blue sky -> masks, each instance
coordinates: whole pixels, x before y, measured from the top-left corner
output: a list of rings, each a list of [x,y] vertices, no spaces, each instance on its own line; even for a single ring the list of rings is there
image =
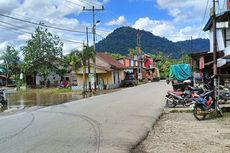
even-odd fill
[[[92,27],[92,12],[86,12],[82,11],[82,7],[91,8],[94,6],[99,9],[103,5],[106,9],[103,11],[96,12],[96,20],[102,21],[97,26],[97,33],[104,38],[115,29],[122,26],[129,26],[134,28],[148,31],[154,34],[168,39],[172,41],[178,41],[194,38],[208,38],[208,34],[201,31],[202,28],[207,21],[209,16],[209,9],[211,6],[211,0],[38,0],[0,0],[0,14],[2,14],[21,19],[38,23],[40,21],[48,25],[60,27],[67,29],[71,29],[79,31],[74,33],[52,29],[47,29],[57,35],[64,41],[64,51],[66,53],[75,48],[82,48],[82,42],[86,40],[86,37],[84,33],[86,27]],[[35,30],[36,26],[23,22],[10,19],[6,17],[0,16],[0,51],[3,51],[7,45],[11,45],[16,48],[19,48],[25,44],[27,40],[31,38],[31,33]],[[75,42],[66,42],[63,40],[70,40]],[[97,41],[101,40],[102,38],[98,36]],[[14,27],[6,23],[13,23]],[[90,43],[92,44],[92,39],[90,39]]]

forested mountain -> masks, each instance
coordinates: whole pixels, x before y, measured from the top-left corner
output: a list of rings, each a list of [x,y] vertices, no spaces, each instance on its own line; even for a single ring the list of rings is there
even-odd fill
[[[140,30],[141,40],[141,46],[142,50],[146,53],[153,53],[162,52],[167,55],[169,55],[172,57],[177,58],[181,56],[181,54],[195,52],[209,51],[209,40],[207,39],[196,39],[177,42],[176,43],[168,40],[168,39],[153,35],[152,33],[142,30]],[[128,50],[131,48],[136,48],[136,44],[137,34],[138,30],[130,27],[122,27],[115,30],[104,39],[97,43],[96,46],[97,51],[104,52],[119,53],[124,55],[128,54]]]

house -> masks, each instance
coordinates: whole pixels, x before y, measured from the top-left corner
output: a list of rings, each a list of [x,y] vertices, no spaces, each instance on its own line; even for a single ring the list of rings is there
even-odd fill
[[[150,56],[146,54],[144,54],[143,63],[143,69],[146,71],[144,71],[145,73],[145,77],[143,78],[147,78],[147,79],[152,81],[156,81],[160,79],[160,74],[159,69],[156,63],[156,60],[154,59]]]
[[[125,73],[133,73],[137,79],[142,80],[152,80],[150,81],[158,80],[160,79],[160,75],[158,67],[156,63],[156,60],[154,59],[150,56],[146,54],[138,56],[136,56],[132,57],[134,58],[128,57],[126,57],[122,59],[118,59],[120,60],[118,61],[126,66]]]
[[[103,88],[107,89],[116,88],[120,86],[121,80],[125,79],[124,78],[124,69],[126,69],[125,65],[122,64],[116,60],[111,56],[109,54],[103,53],[97,53],[96,56],[96,81],[98,88],[100,84],[103,84]],[[94,78],[92,75],[94,72],[94,64],[91,60],[90,63],[90,68],[91,69],[86,68],[86,74],[87,88],[89,88],[89,81],[91,84],[92,89],[94,87],[93,82],[94,82]],[[81,67],[76,73],[77,77],[78,85],[83,86],[83,67]],[[89,75],[89,71],[90,69],[90,74]]]
[[[230,74],[230,26],[229,28],[230,22],[230,1],[228,0],[226,2],[225,0],[224,8],[220,10],[217,6],[216,11],[216,22],[217,52],[217,72],[219,75],[226,74]],[[203,30],[205,31],[209,31],[210,40],[210,50],[209,52],[197,53],[189,54],[192,59],[191,64],[193,68],[193,70],[200,70],[204,75],[208,74],[210,76],[214,75],[213,74],[213,34],[214,30],[213,21],[213,16],[210,16],[209,20],[208,21]]]
[[[126,68],[124,70],[126,76],[127,73],[131,73],[134,74],[135,77],[138,78],[138,60],[130,57],[125,57],[121,59],[118,59],[118,60],[121,64],[125,65]]]

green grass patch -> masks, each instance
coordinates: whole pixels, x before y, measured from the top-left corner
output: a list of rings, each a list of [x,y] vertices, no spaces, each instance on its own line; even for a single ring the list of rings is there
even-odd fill
[[[182,110],[178,109],[174,109],[169,112],[171,113],[192,113],[192,110],[184,110],[180,109]]]

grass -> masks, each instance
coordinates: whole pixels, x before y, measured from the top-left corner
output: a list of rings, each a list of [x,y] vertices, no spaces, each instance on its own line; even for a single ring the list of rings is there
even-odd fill
[[[170,113],[192,113],[192,110],[185,110],[173,109],[175,110],[171,110]]]
[[[171,110],[170,113],[192,113],[192,110],[185,110],[173,109],[175,110]],[[208,114],[208,118],[215,119],[215,118],[219,118],[220,116],[217,112],[213,112],[213,113]],[[230,112],[224,112],[224,114],[223,118],[230,118]]]
[[[70,88],[48,88],[32,89],[28,89],[28,88],[25,90],[21,90],[17,92],[17,94],[22,95],[26,94],[27,93],[35,93],[33,92],[44,94],[42,93],[46,94],[44,93],[52,94],[56,94],[69,93],[80,94],[83,92],[81,91],[72,91],[72,89]]]

